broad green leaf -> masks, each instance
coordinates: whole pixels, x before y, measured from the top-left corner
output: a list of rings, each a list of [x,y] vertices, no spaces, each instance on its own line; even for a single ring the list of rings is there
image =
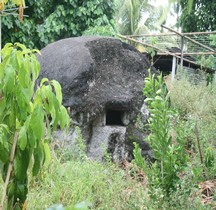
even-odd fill
[[[61,85],[59,84],[60,83],[55,80],[52,80],[51,83],[53,86],[55,90],[57,100],[59,101],[59,104],[63,103],[62,102],[62,94]]]
[[[20,60],[22,57],[21,53],[19,50],[18,52],[16,48],[15,48],[14,47],[10,55],[10,65],[17,71],[21,70],[20,69]]]
[[[4,130],[2,131],[8,133],[9,131],[9,129],[7,125],[5,124],[0,124],[0,131]]]
[[[28,136],[29,144],[32,150],[33,148],[34,150],[35,144],[36,146],[37,139],[34,132],[31,127],[29,127],[28,132]]]
[[[27,176],[27,172],[29,161],[28,151],[26,150],[22,151],[17,151],[14,159],[14,169],[15,175],[18,180],[23,181],[25,180]]]
[[[46,86],[45,92],[44,92],[47,97],[46,98],[45,102],[48,103],[48,110],[47,110],[51,115],[52,120],[51,123],[52,124],[54,129],[55,129],[58,123],[59,119],[59,115],[60,111],[59,102],[56,97],[54,93],[51,91],[51,87],[49,85],[47,88]],[[48,98],[48,102],[47,100]]]
[[[1,55],[2,53],[2,58],[4,61],[5,57],[6,57],[11,54],[11,53],[13,49],[13,44],[11,43],[7,43],[2,50]]]
[[[18,182],[17,185],[17,191],[18,197],[21,199],[19,200],[25,201],[27,196],[28,190],[28,189],[26,185],[25,180],[24,183],[22,183]]]
[[[30,71],[31,67],[30,65],[30,61],[29,59],[25,59],[25,61],[21,63],[21,68],[18,74],[18,78],[20,83],[22,86],[22,87],[26,88],[27,87],[29,88],[31,85],[31,78]]]
[[[38,173],[40,169],[40,159],[37,151],[35,154],[34,152],[34,163],[32,171],[34,177],[35,176],[38,174]]]
[[[9,152],[1,142],[0,144],[0,161],[4,162],[2,163],[7,163],[9,160]]]
[[[16,51],[16,56],[15,54],[16,60],[16,64],[18,68],[15,69],[18,71],[22,70],[21,69],[20,66],[21,68],[21,62],[23,62],[23,58],[24,59],[21,51]]]
[[[69,126],[70,122],[70,118],[66,109],[64,106],[61,106],[60,109],[60,127],[62,130],[65,126]]]
[[[43,78],[40,83],[40,86],[42,86],[45,82],[49,82],[48,78]]]
[[[40,162],[42,164],[44,161],[45,157],[44,146],[42,142],[43,141],[40,141],[37,148]]]
[[[25,127],[23,126],[20,130],[18,139],[18,143],[21,150],[24,150],[26,148],[27,142],[27,135]]]
[[[41,52],[39,50],[35,49],[34,50],[33,48],[32,53],[39,53],[37,54],[41,55]]]
[[[34,150],[33,156],[34,156],[33,174],[33,176],[36,176],[38,173],[43,164],[45,159],[45,155],[44,146],[42,143],[43,142],[38,142],[37,146]]]
[[[34,108],[31,118],[31,127],[34,133],[38,140],[41,140],[43,138],[44,134],[44,112],[42,107],[38,105],[37,104]]]
[[[3,87],[5,92],[8,93],[9,93],[13,92],[15,88],[14,89],[15,83],[15,72],[14,68],[10,65],[6,67],[4,79],[4,87]]]
[[[50,150],[49,145],[47,142],[44,142],[44,146],[45,160],[44,164],[48,164],[50,162],[51,158]]]
[[[6,107],[6,100],[4,96],[3,97],[3,93],[1,94],[0,92],[0,117],[1,117]]]
[[[14,45],[20,48],[21,48],[22,52],[23,51],[27,50],[26,46],[20,43],[16,42]],[[18,1],[19,1],[20,0],[18,0]]]
[[[10,182],[9,183],[7,189],[7,196],[9,197],[13,197],[16,190],[16,187],[14,182],[12,181]]]
[[[31,62],[32,76],[32,80],[34,81],[38,78],[40,71],[40,64],[37,59],[35,55],[33,53],[31,56]]]
[[[29,127],[31,120],[31,115],[29,115],[24,124],[25,130],[27,131]]]
[[[42,96],[41,92],[42,94],[41,88],[38,87],[36,91],[34,96],[34,100],[32,104],[32,111],[33,109],[33,108],[36,104],[41,105],[42,105],[42,99],[41,98]]]

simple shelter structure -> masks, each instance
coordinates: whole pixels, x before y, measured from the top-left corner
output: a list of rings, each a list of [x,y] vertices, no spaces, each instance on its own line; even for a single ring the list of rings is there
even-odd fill
[[[164,72],[168,71],[172,73],[172,79],[173,81],[177,68],[178,63],[181,69],[184,67],[190,67],[196,69],[204,69],[209,72],[215,72],[216,70],[205,66],[203,63],[199,62],[201,56],[205,56],[206,60],[210,56],[216,56],[216,32],[204,32],[182,33],[178,32],[164,25],[161,26],[171,32],[167,33],[150,34],[134,35],[129,35],[125,36],[123,35],[119,35],[122,39],[130,41],[130,43],[134,43],[139,45],[143,45],[147,50],[144,51],[154,51],[153,65],[158,69]]]

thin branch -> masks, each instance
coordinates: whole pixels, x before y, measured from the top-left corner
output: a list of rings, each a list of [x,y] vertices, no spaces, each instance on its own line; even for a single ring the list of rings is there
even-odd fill
[[[205,163],[203,161],[203,157],[201,148],[199,135],[198,126],[196,122],[195,129],[195,133],[197,140],[199,153],[200,159],[201,164]]]
[[[16,130],[14,137],[13,143],[10,156],[10,162],[8,167],[7,174],[4,187],[2,197],[1,203],[0,210],[3,210],[4,208],[4,203],[6,196],[7,187],[9,183],[11,172],[13,167],[13,163],[15,152],[17,142],[18,138],[18,133]]]

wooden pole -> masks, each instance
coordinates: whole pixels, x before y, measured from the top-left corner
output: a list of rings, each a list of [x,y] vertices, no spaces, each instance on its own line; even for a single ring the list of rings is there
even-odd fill
[[[162,27],[167,29],[170,30],[170,31],[175,33],[181,36],[182,37],[183,37],[200,46],[204,48],[210,50],[208,51],[216,52],[216,50],[213,49],[205,45],[200,43],[201,42],[196,41],[193,39],[192,39],[189,37],[183,34],[168,27],[164,25],[162,25]]]
[[[185,37],[181,36],[181,55],[180,66],[180,70],[184,69],[183,68],[183,54],[184,42],[184,38]]]
[[[173,82],[175,77],[176,69],[176,58],[177,57],[173,56],[172,65],[172,69],[171,78],[171,82]]]

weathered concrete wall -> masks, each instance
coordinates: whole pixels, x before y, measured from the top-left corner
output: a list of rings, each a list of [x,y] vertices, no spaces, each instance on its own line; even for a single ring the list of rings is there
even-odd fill
[[[142,144],[143,139],[147,134],[139,132],[136,126],[136,119],[138,114],[146,113],[142,109],[144,97],[143,93],[144,79],[147,75],[150,64],[146,57],[131,46],[117,39],[106,37],[78,37],[61,40],[51,44],[41,50],[42,56],[38,56],[41,66],[41,73],[40,78],[45,77],[58,80],[62,86],[63,98],[63,104],[71,110],[70,114],[72,121],[80,126],[87,146],[89,156],[101,160],[103,156],[103,149],[101,149],[101,143],[113,155],[113,159],[117,160],[127,158],[132,159],[133,141],[137,141],[142,145],[144,150],[149,150],[148,144]]]

